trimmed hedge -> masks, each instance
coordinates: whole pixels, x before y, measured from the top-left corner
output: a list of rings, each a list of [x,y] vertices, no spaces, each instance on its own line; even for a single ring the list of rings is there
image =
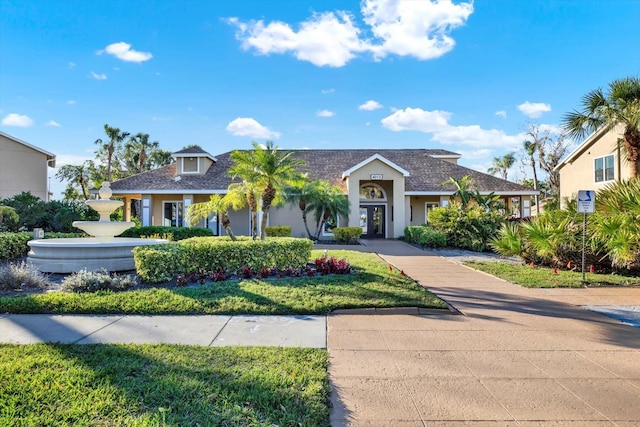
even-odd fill
[[[359,239],[362,234],[362,227],[336,227],[332,229],[335,240],[342,243],[353,244],[357,243]]]
[[[408,242],[427,247],[437,248],[446,246],[447,241],[446,236],[444,233],[423,225],[424,226],[409,226],[404,228],[404,240]]]
[[[291,237],[292,230],[292,226],[267,226],[265,229],[266,235],[269,237]]]
[[[27,255],[30,249],[26,242],[33,240],[33,232],[23,231],[25,232],[0,232],[0,261],[7,261],[21,258]],[[45,239],[54,238],[69,238],[86,237],[86,233],[67,233],[45,232]]]
[[[144,226],[140,227],[133,227],[126,230],[120,235],[121,237],[140,238],[160,238],[175,241],[179,241],[194,237],[204,237],[213,236],[213,231],[207,228],[191,227],[148,226]]]
[[[275,267],[281,269],[288,267],[302,268],[308,262],[314,244],[310,239],[290,238],[286,237],[263,240],[254,240],[249,237],[240,237],[235,242],[226,237],[197,237],[184,240],[179,242],[160,245],[138,247],[133,250],[137,275],[145,282],[154,283],[172,280],[178,274],[188,274],[200,271],[224,271],[231,274],[238,274],[245,266],[256,272],[265,267]]]

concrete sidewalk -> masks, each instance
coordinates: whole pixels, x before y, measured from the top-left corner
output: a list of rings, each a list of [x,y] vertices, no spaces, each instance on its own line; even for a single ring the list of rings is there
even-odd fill
[[[5,314],[0,316],[0,343],[27,344],[45,342],[54,342],[79,344],[102,343],[114,344],[119,343],[164,343],[209,346],[284,346],[326,348],[326,316],[151,316],[121,315],[27,315]]]
[[[396,310],[365,310],[333,313],[328,319],[328,347],[330,355],[330,380],[334,390],[331,420],[334,426],[525,426],[556,425],[585,426],[640,426],[640,330],[583,308],[578,305],[640,305],[640,289],[525,289],[400,242],[388,241],[368,241],[365,251],[375,252],[455,307],[461,314],[422,314],[416,309]]]

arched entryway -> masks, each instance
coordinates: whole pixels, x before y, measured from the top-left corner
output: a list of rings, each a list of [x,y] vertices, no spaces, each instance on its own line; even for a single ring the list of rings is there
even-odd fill
[[[360,186],[360,199],[359,216],[360,226],[363,230],[362,238],[386,238],[386,231],[385,227],[386,221],[387,195],[383,188],[376,184],[368,183]]]

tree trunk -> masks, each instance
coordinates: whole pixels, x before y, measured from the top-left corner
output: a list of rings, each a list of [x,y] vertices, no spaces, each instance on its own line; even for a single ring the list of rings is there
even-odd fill
[[[638,169],[638,160],[640,160],[640,129],[627,128],[624,133],[624,141],[628,159],[629,161],[629,167],[630,177],[634,179],[637,175]]]
[[[531,160],[531,164],[533,175],[534,190],[538,191],[538,185],[537,172],[535,164],[535,160],[532,155]],[[540,213],[539,202],[539,194],[535,194],[534,198],[536,206],[536,214],[538,217]]]
[[[266,229],[268,221],[269,210],[270,206],[263,206],[262,210],[263,212],[262,219],[261,217],[260,238],[261,240],[265,240],[266,236]]]
[[[232,241],[236,241],[237,239],[234,234],[231,228],[230,224],[230,220],[228,214],[226,211],[221,213],[220,217],[222,225],[225,230],[225,231]]]

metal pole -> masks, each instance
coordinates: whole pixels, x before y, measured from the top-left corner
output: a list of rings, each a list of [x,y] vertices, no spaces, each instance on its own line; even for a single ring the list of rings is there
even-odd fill
[[[586,222],[587,214],[583,212],[583,225],[582,246],[582,282],[585,283],[585,256],[586,234]]]

